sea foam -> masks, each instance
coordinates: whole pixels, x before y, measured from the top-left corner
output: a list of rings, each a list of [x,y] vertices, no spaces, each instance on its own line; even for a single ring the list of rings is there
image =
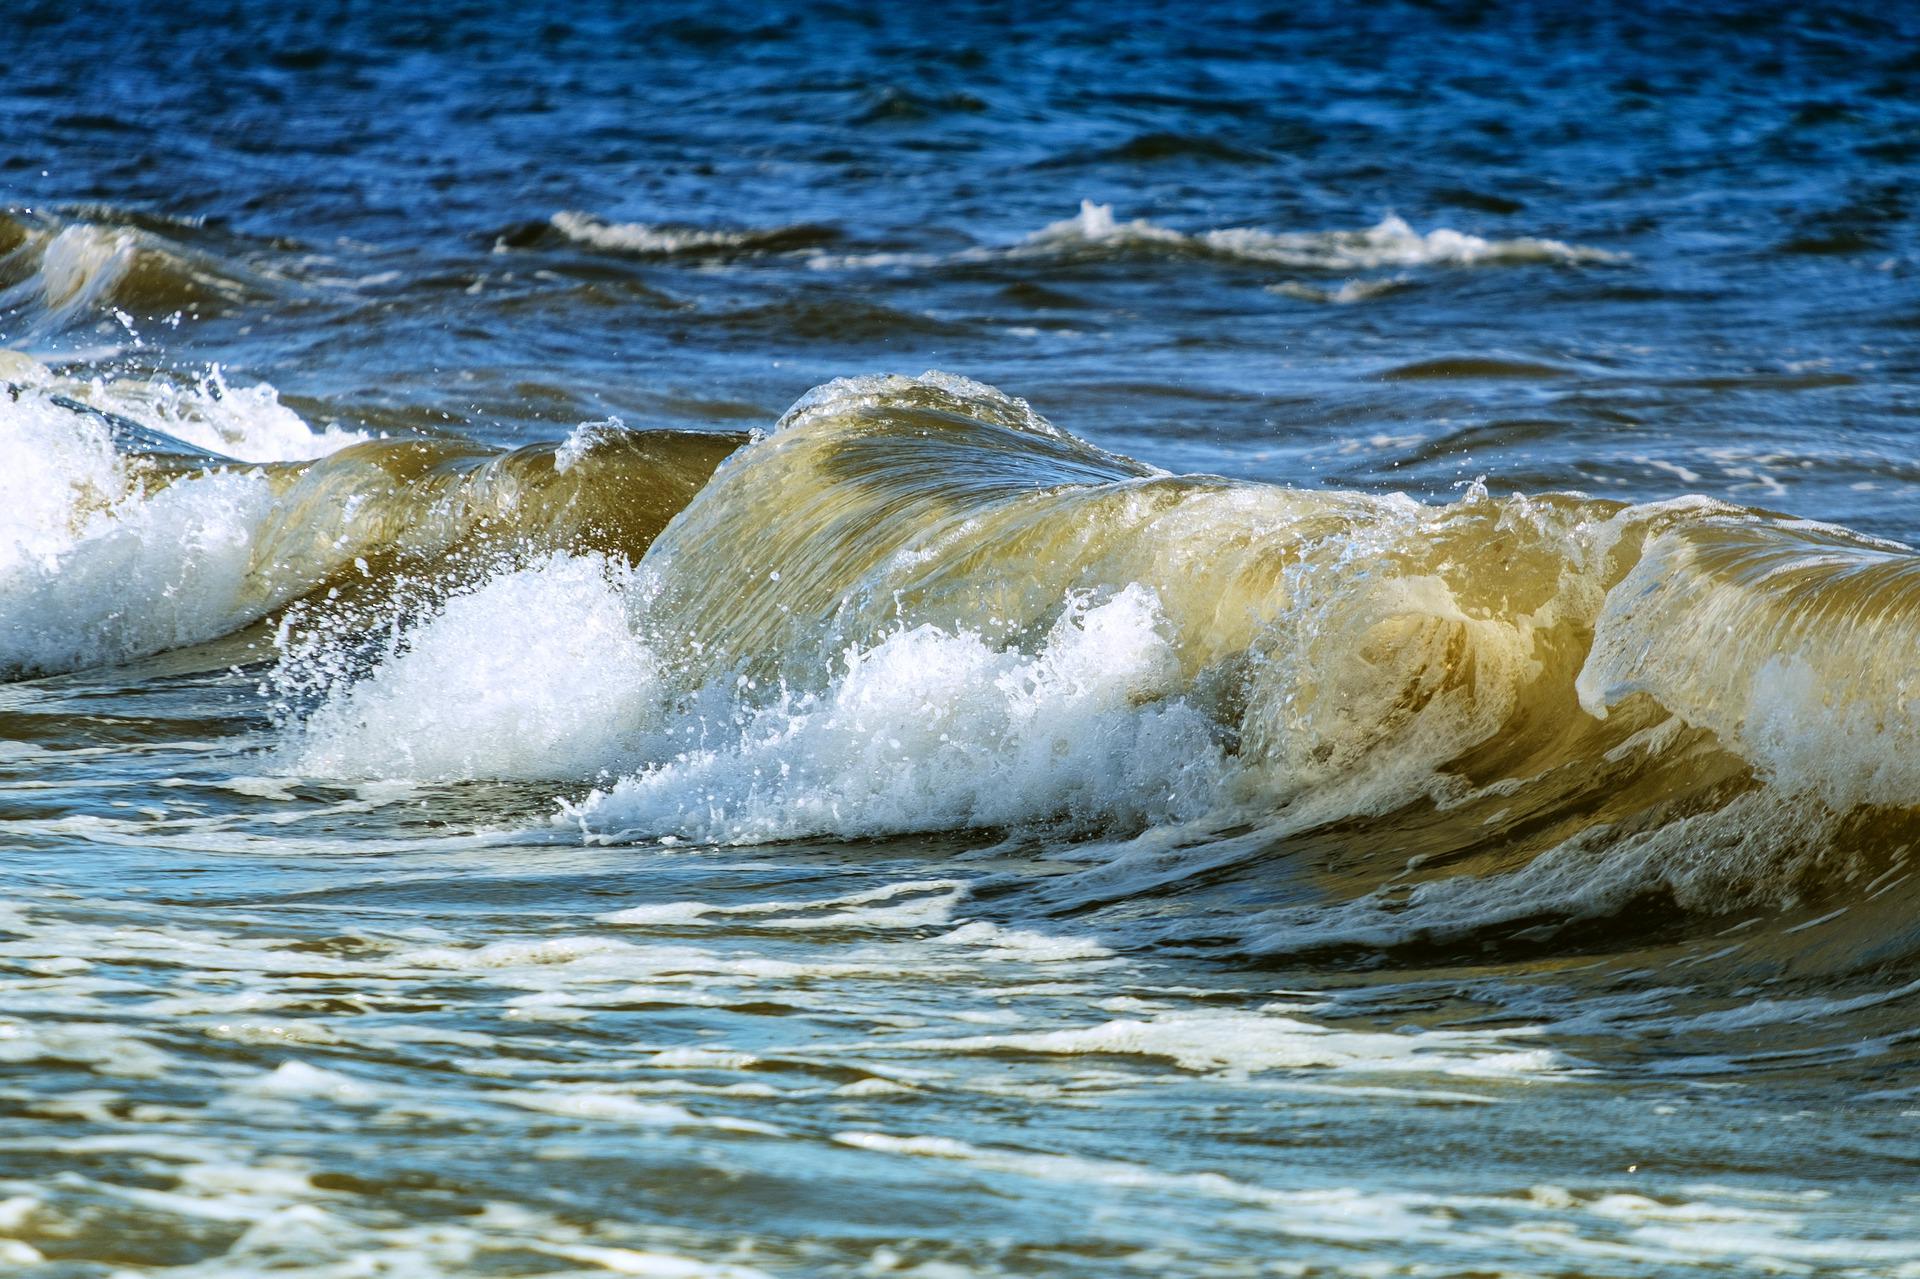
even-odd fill
[[[229,388],[216,370],[195,385],[115,380],[74,381],[15,353],[0,353],[0,371],[12,389],[0,399],[0,671],[48,671],[117,660],[214,638],[247,620],[234,612],[251,568],[255,533],[272,508],[272,487],[259,471],[236,467],[159,482],[116,448],[105,418],[71,406],[92,405],[206,449],[253,462],[316,456],[363,438],[337,429],[316,433],[281,404],[271,386]]]

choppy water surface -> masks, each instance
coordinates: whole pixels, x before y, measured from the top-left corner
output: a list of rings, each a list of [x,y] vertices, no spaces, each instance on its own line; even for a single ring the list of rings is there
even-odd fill
[[[1068,6],[1014,23],[995,11],[560,9],[478,3],[436,14],[30,5],[9,14],[0,264],[0,1268],[39,1275],[1920,1275],[1920,506],[1916,502],[1920,29],[1894,9],[1432,14],[1422,7]]]

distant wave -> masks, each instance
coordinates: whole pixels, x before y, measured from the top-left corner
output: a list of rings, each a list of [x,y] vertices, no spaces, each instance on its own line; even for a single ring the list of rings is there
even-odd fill
[[[1046,226],[1009,252],[1016,254],[1070,254],[1093,250],[1184,251],[1317,271],[1366,270],[1388,267],[1542,262],[1589,263],[1620,261],[1623,255],[1548,239],[1528,238],[1490,240],[1442,227],[1422,234],[1392,214],[1370,227],[1358,230],[1275,232],[1251,228],[1214,229],[1187,234],[1144,219],[1119,221],[1110,205],[1083,200],[1077,215]]]
[[[1363,229],[1280,232],[1240,227],[1185,232],[1145,219],[1119,220],[1111,205],[1082,200],[1078,214],[1050,224],[1011,244],[978,246],[944,254],[911,250],[835,251],[836,230],[803,224],[757,228],[692,227],[640,222],[612,222],[587,213],[564,211],[547,220],[501,234],[496,243],[503,249],[531,247],[556,240],[604,252],[668,259],[794,259],[822,271],[888,268],[929,268],[1029,261],[1140,257],[1201,258],[1266,265],[1319,274],[1397,268],[1535,264],[1602,264],[1626,261],[1626,254],[1541,238],[1489,239],[1443,227],[1421,233],[1395,215]],[[1362,282],[1330,291],[1281,284],[1276,288],[1308,301],[1356,302],[1404,287],[1404,280]]]
[[[1625,254],[1538,238],[1488,239],[1442,227],[1422,234],[1392,214],[1364,229],[1282,232],[1241,227],[1185,232],[1145,219],[1119,220],[1110,205],[1083,200],[1077,215],[1054,222],[1010,245],[974,247],[950,255],[900,252],[815,255],[809,263],[819,269],[925,267],[1023,261],[1126,258],[1216,259],[1319,273],[1354,272],[1399,267],[1615,263],[1627,260]],[[1353,302],[1392,291],[1404,282],[1394,281],[1331,292],[1275,286],[1307,300]]]
[[[702,228],[637,222],[611,222],[589,213],[561,210],[546,222],[503,236],[500,243],[507,247],[523,247],[540,239],[548,228],[563,240],[606,252],[659,257],[723,257],[792,252],[815,248],[837,238],[833,229],[805,224],[761,229]]]
[[[239,263],[221,260],[174,237],[199,231],[197,222],[117,213],[100,206],[84,206],[86,217],[31,214],[18,210],[0,213],[0,320],[8,320],[6,336],[15,342],[36,340],[97,319],[112,308],[143,315],[228,310],[282,285]]]

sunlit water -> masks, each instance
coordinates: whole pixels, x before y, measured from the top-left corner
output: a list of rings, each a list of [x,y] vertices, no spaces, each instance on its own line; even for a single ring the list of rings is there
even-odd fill
[[[1920,1275],[1920,665],[1915,461],[1920,30],[1896,11],[1437,15],[1417,7],[1079,6],[1038,18],[850,10],[561,12],[480,3],[433,15],[31,6],[9,17],[0,262],[0,1271],[30,1275]]]

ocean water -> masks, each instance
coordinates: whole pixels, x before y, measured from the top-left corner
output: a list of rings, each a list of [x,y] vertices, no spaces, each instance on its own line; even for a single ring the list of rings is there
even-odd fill
[[[1904,6],[1140,5],[547,6],[480,0],[441,7],[13,4],[0,95],[0,1272],[30,1276],[1318,1276],[1920,1275],[1920,159],[1920,21]]]

